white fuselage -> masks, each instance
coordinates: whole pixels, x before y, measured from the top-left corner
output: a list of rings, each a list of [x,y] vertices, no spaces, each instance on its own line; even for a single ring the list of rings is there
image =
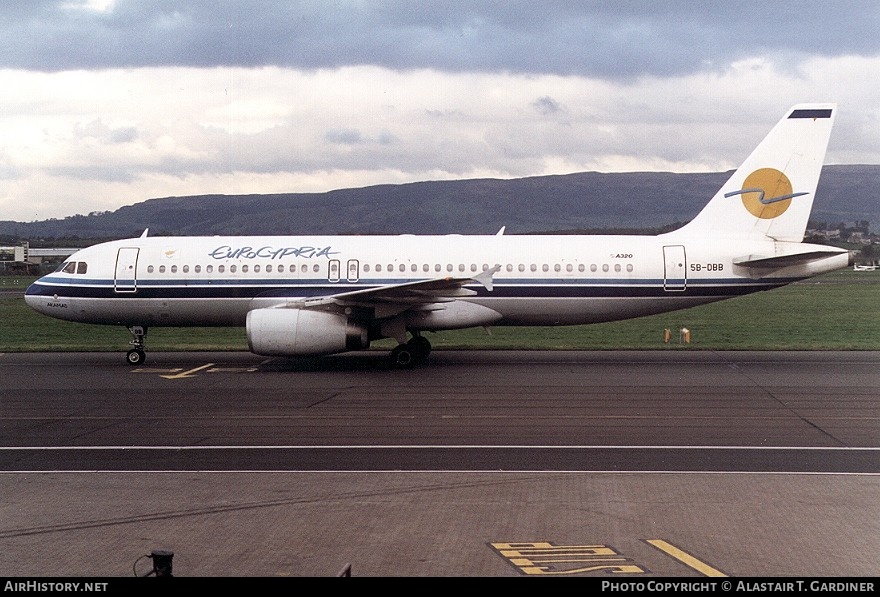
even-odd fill
[[[771,288],[848,265],[846,252],[815,262],[769,270],[733,265],[742,256],[801,252],[817,246],[769,241],[719,241],[692,239],[671,233],[657,236],[571,236],[567,235],[256,237],[144,237],[100,244],[80,251],[69,258],[67,269],[44,276],[27,291],[27,303],[38,311],[57,318],[90,323],[154,326],[242,326],[250,310],[288,305],[300,300],[357,290],[433,279],[473,277],[498,265],[491,290],[476,282],[464,285],[472,294],[455,300],[488,307],[502,317],[492,325],[570,325],[616,320],[680,309]],[[482,324],[466,317],[456,324],[453,318],[424,329],[448,329]],[[374,317],[383,317],[380,304]]]

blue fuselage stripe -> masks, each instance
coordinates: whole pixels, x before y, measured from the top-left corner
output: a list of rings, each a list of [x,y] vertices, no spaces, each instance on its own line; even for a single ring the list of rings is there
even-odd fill
[[[418,280],[381,279],[351,283],[343,281],[334,283],[319,279],[290,281],[278,280],[256,280],[244,282],[239,280],[193,281],[138,281],[135,292],[128,289],[119,292],[108,279],[89,281],[65,279],[49,282],[37,281],[26,291],[29,296],[104,299],[226,299],[286,297],[317,297],[404,283]],[[760,281],[734,278],[679,281],[685,289],[668,290],[662,279],[633,280],[559,279],[526,280],[522,279],[495,281],[493,290],[489,291],[478,284],[466,286],[482,297],[507,298],[550,298],[653,297],[668,296],[671,292],[688,297],[737,296],[778,287],[796,281],[791,279],[778,279]]]

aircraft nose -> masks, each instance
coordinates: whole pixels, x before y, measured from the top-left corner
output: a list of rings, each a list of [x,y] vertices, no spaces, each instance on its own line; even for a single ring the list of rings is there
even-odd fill
[[[26,304],[32,308],[38,310],[36,306],[40,303],[37,293],[36,284],[32,284],[26,289],[24,297]]]
[[[33,309],[41,313],[45,313],[44,304],[45,306],[45,301],[40,289],[38,282],[35,282],[26,289],[24,297],[26,304]]]

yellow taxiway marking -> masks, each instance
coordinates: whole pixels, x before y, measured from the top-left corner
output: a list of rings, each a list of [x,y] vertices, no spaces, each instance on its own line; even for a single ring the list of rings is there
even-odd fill
[[[657,539],[651,539],[646,542],[697,571],[709,577],[726,577],[727,575],[716,569],[706,564],[689,554],[663,540]]]
[[[193,373],[214,366],[214,363],[208,363],[208,364],[173,375],[162,375],[159,376],[168,379],[177,379],[191,377]]]
[[[173,379],[191,377],[193,373],[206,369],[208,373],[238,373],[255,372],[260,369],[254,366],[248,367],[214,367],[213,362],[187,371],[185,372],[182,367],[172,368],[138,368],[131,371],[132,373],[161,374],[160,376],[169,379]]]

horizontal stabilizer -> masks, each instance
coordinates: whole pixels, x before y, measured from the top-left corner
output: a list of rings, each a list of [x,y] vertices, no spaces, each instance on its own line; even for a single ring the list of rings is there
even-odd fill
[[[810,252],[769,257],[753,255],[745,257],[734,259],[733,263],[738,266],[761,268],[772,268],[776,269],[791,266],[804,264],[839,255],[846,251],[822,250],[810,251]]]

